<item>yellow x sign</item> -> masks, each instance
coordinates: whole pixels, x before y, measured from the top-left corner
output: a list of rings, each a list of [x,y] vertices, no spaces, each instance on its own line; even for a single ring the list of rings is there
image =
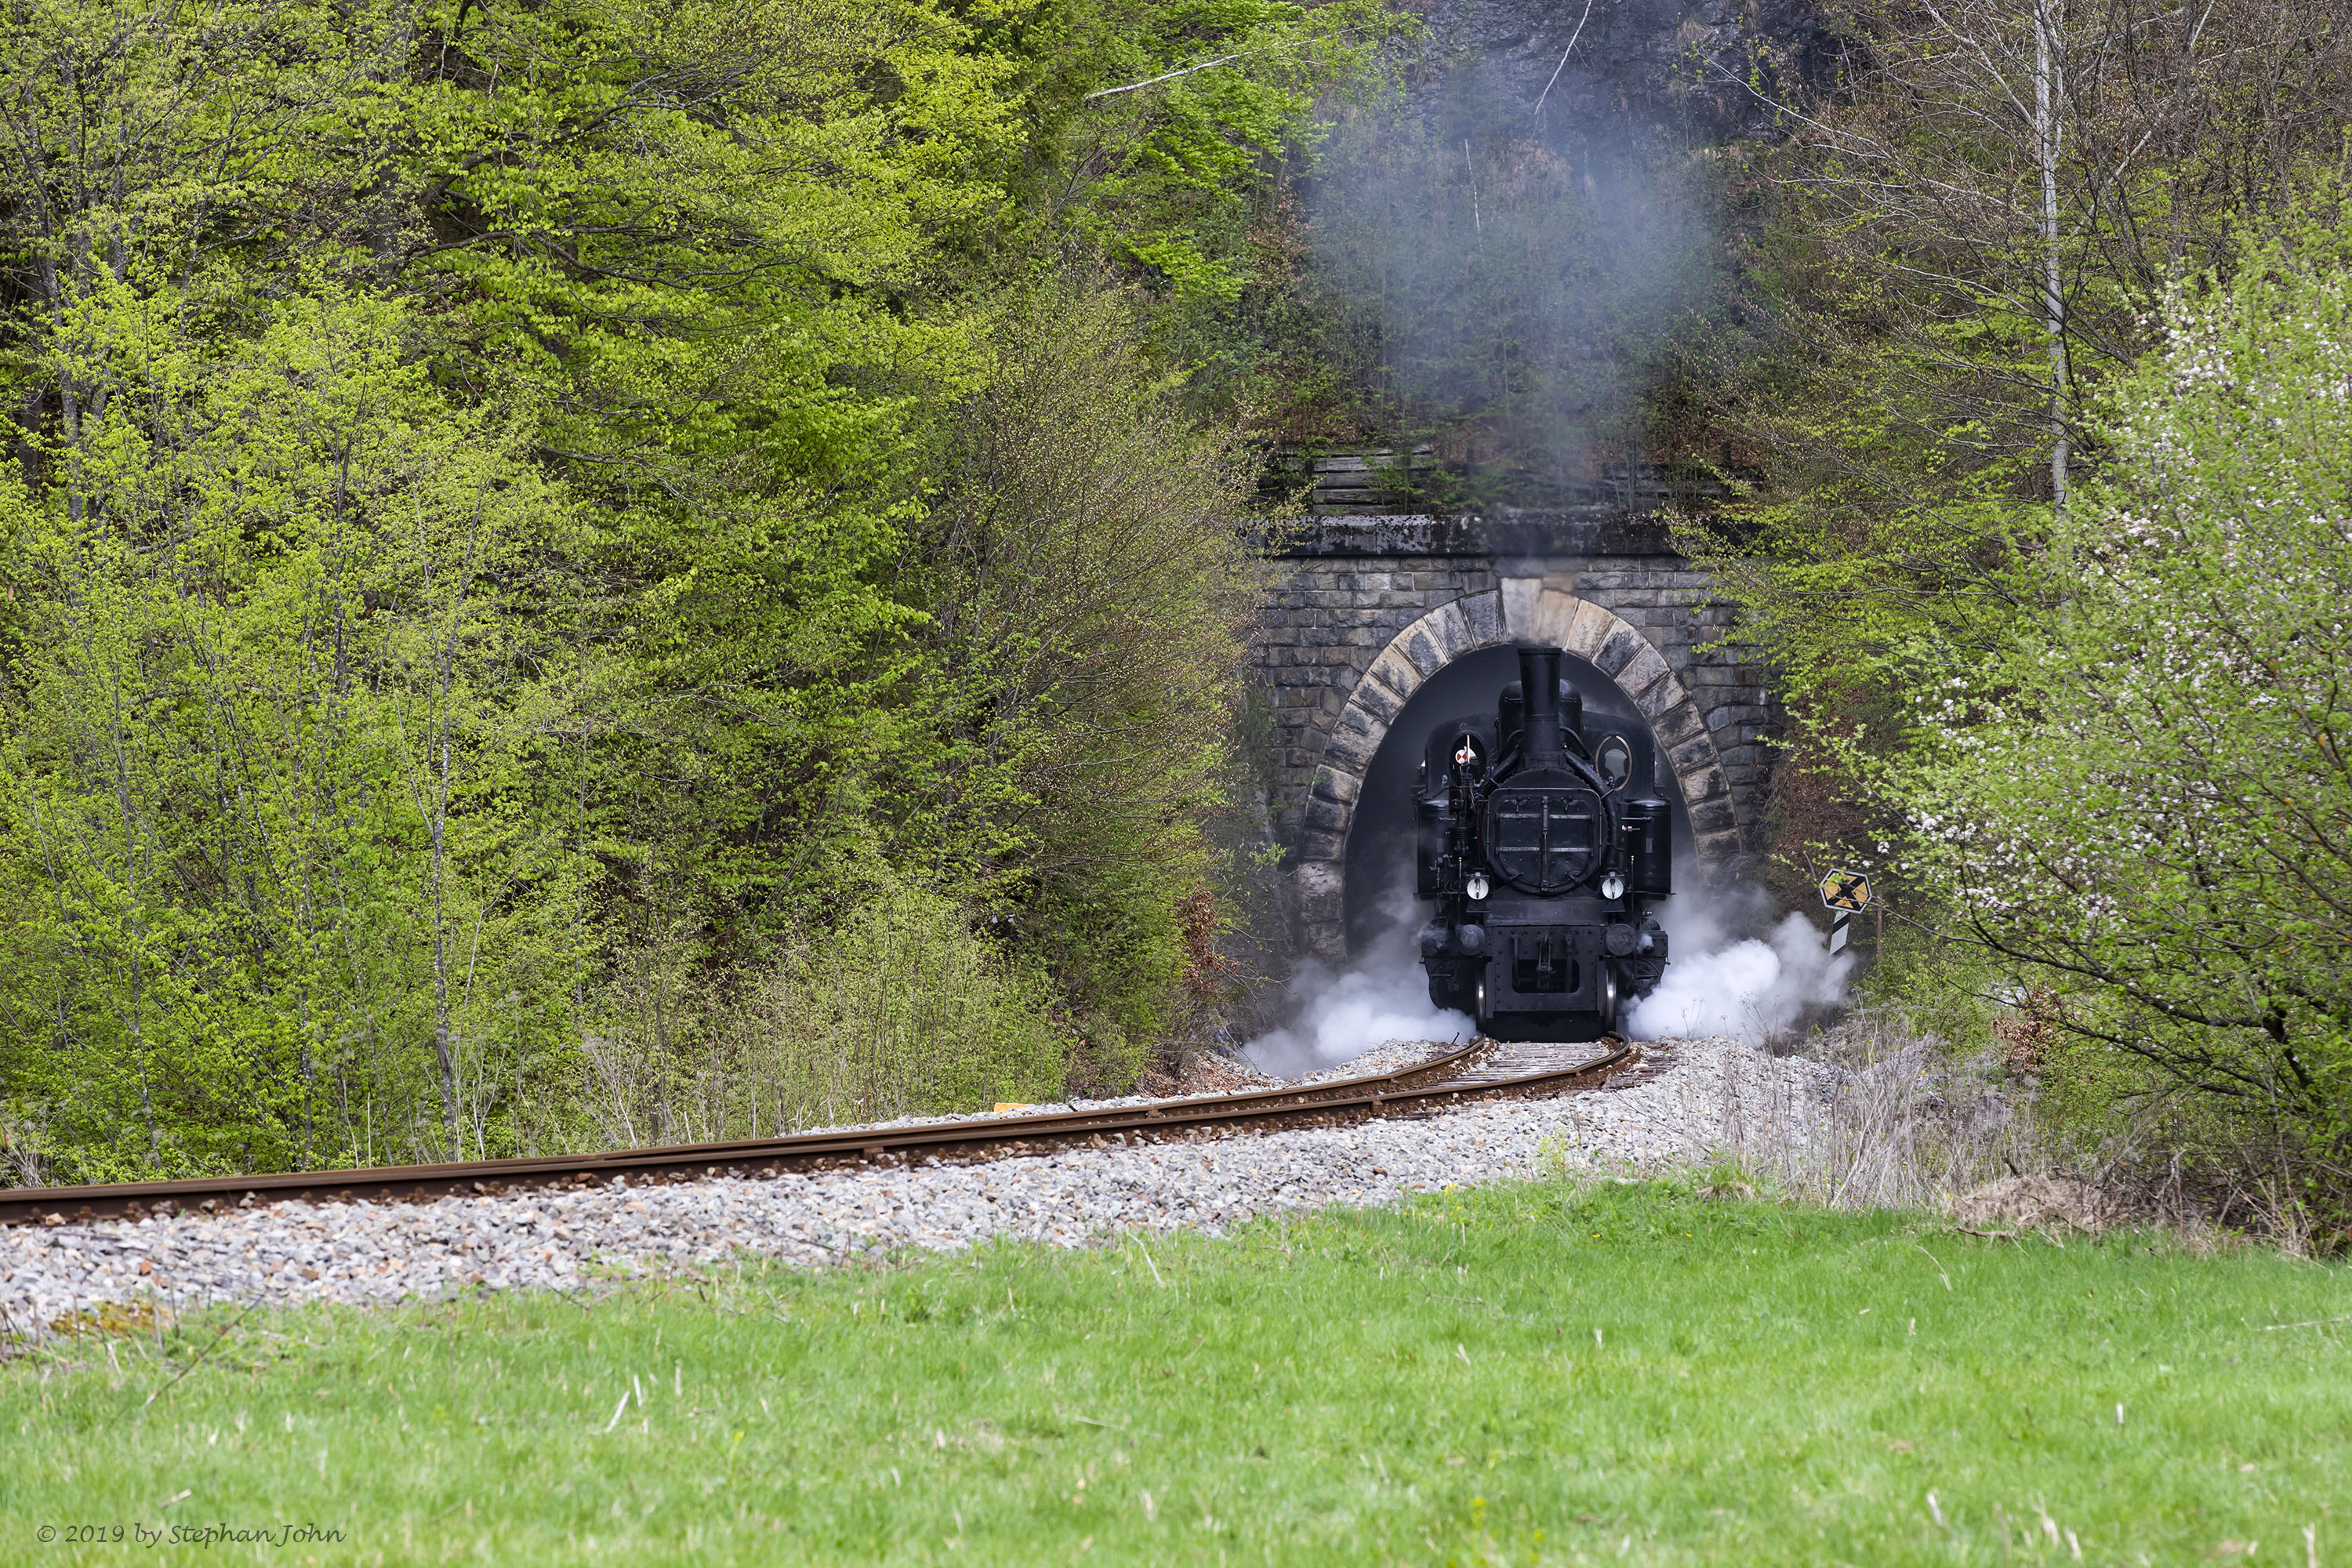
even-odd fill
[[[1861,873],[1834,868],[1825,875],[1820,885],[1820,891],[1824,906],[1833,910],[1859,912],[1866,907],[1871,897],[1867,877]]]

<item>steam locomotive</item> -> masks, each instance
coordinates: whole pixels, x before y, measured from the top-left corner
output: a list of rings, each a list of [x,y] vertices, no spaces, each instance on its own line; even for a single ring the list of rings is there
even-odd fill
[[[1520,679],[1504,688],[1495,715],[1455,719],[1430,731],[1415,792],[1417,891],[1441,907],[1419,935],[1419,947],[1433,1003],[1471,1015],[1486,1035],[1501,1039],[1590,1040],[1615,1030],[1624,1009],[1657,986],[1667,961],[1667,936],[1651,915],[1651,905],[1671,893],[1672,828],[1669,806],[1647,787],[1656,776],[1654,742],[1643,726],[1601,719],[1587,729],[1580,695],[1560,674],[1560,648],[1519,647]]]

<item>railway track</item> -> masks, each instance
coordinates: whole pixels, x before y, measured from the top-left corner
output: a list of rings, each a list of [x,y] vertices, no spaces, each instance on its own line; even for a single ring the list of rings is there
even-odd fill
[[[866,1165],[971,1162],[1065,1149],[1172,1142],[1394,1116],[1426,1115],[1465,1100],[1550,1095],[1601,1086],[1640,1061],[1639,1048],[1612,1037],[1591,1047],[1504,1046],[1486,1039],[1397,1072],[1301,1086],[1099,1109],[825,1131],[775,1138],[561,1156],[58,1188],[0,1189],[0,1225],[61,1224],[198,1212],[282,1202],[419,1201],[450,1195],[492,1195],[571,1186],[663,1184]]]

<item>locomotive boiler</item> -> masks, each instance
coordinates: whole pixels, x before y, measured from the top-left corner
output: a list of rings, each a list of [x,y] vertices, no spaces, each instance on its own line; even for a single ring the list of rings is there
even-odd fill
[[[1667,937],[1652,915],[1653,905],[1671,893],[1672,820],[1668,804],[1656,796],[1654,743],[1643,725],[1598,716],[1588,727],[1580,695],[1561,675],[1562,649],[1537,646],[1517,649],[1521,679],[1502,689],[1496,711],[1452,720],[1430,731],[1415,792],[1417,893],[1440,908],[1420,934],[1419,947],[1433,1003],[1471,1015],[1485,1034],[1501,1039],[1586,1040],[1613,1032],[1633,1002],[1656,988],[1667,961]]]

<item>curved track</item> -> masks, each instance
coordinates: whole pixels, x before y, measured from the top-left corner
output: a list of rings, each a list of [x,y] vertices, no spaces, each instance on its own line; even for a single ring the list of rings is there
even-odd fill
[[[1076,1147],[1177,1141],[1435,1111],[1453,1101],[1493,1097],[1548,1095],[1600,1086],[1640,1059],[1637,1047],[1611,1037],[1593,1047],[1504,1047],[1484,1040],[1398,1072],[1311,1085],[1100,1109],[823,1131],[779,1138],[547,1157],[58,1188],[0,1189],[0,1224],[66,1224],[300,1200],[316,1203],[423,1200],[452,1194],[490,1194],[576,1184],[648,1184],[856,1165],[976,1161]]]

